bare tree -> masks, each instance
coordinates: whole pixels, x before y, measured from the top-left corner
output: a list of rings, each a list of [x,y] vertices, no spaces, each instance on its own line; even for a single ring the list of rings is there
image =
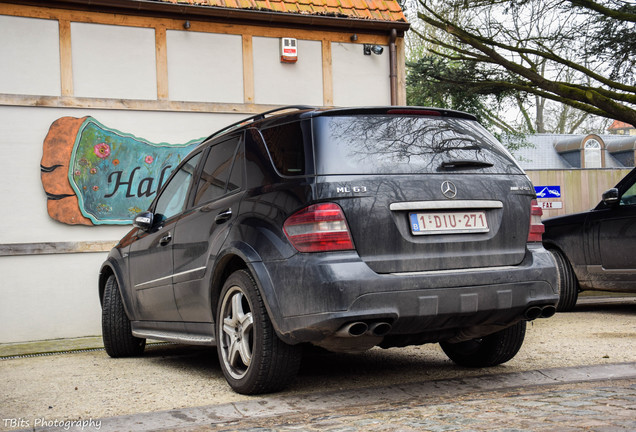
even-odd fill
[[[512,91],[531,132],[546,131],[546,112],[552,100],[584,112],[571,119],[573,110],[563,111],[552,128],[566,131],[586,120],[590,114],[636,124],[636,88],[633,75],[636,43],[636,4],[627,1],[557,0],[460,0],[440,1],[418,0],[418,18],[428,26],[423,30],[415,30],[431,49],[433,54],[455,65],[468,66],[483,72],[470,76],[462,76],[463,84],[471,87],[476,92],[495,87],[502,95],[506,89]],[[534,105],[536,114],[533,121],[527,108],[530,100]]]

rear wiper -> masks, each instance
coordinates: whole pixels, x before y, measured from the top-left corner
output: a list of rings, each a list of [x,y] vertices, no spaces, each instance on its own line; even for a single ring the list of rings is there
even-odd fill
[[[474,168],[484,168],[491,167],[495,164],[489,162],[474,160],[451,160],[442,162],[439,166],[440,169],[451,169]]]

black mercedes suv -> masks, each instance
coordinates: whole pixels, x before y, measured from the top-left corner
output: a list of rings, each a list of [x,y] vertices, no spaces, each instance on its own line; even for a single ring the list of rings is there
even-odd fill
[[[113,357],[141,355],[147,338],[191,344],[216,345],[223,373],[234,391],[250,395],[283,389],[297,373],[304,343],[339,352],[359,352],[370,348],[439,343],[453,362],[470,367],[496,366],[513,358],[523,343],[527,321],[553,315],[558,298],[555,261],[541,244],[543,227],[531,182],[504,147],[469,114],[431,108],[399,107],[330,109],[286,107],[249,118],[211,135],[175,169],[148,210],[135,217],[132,230],[114,248],[100,270],[99,293],[102,305],[103,338],[107,353]]]

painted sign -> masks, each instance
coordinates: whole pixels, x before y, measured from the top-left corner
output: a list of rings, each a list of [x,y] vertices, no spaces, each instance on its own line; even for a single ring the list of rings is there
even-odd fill
[[[201,139],[182,144],[152,143],[144,139],[106,127],[91,117],[78,118],[64,117],[53,122],[45,139],[41,167],[43,184],[48,200],[48,210],[51,217],[63,223],[91,225],[110,224],[129,224],[135,214],[147,209],[158,191],[182,159],[186,155],[200,143]]]
[[[563,202],[561,201],[540,201],[538,204],[542,209],[547,210],[558,209],[562,209],[563,207]]]
[[[535,186],[535,192],[538,198],[561,198],[561,186]]]

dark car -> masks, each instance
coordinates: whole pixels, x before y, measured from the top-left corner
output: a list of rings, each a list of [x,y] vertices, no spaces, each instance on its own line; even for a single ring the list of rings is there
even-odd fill
[[[279,390],[289,383],[299,368],[302,346],[309,343],[335,352],[359,352],[378,345],[383,348],[439,342],[450,358],[458,364],[477,367],[497,365],[512,359],[522,345],[527,320],[554,315],[558,295],[555,261],[541,244],[541,214],[530,181],[506,150],[471,115],[443,110],[416,108],[288,109],[265,113],[235,124],[209,137],[178,166],[147,211],[135,217],[133,229],[114,248],[100,270],[99,293],[103,307],[103,336],[107,353],[114,357],[142,354],[146,338],[191,344],[216,345],[222,370],[232,388],[241,393],[253,394]]]
[[[601,202],[593,209],[585,212],[551,218],[544,220],[546,230],[543,239],[544,246],[554,254],[560,276],[560,298],[557,307],[558,311],[570,311],[575,307],[579,291],[590,290],[625,292],[636,292],[636,169],[634,169],[613,188],[603,193]]]

